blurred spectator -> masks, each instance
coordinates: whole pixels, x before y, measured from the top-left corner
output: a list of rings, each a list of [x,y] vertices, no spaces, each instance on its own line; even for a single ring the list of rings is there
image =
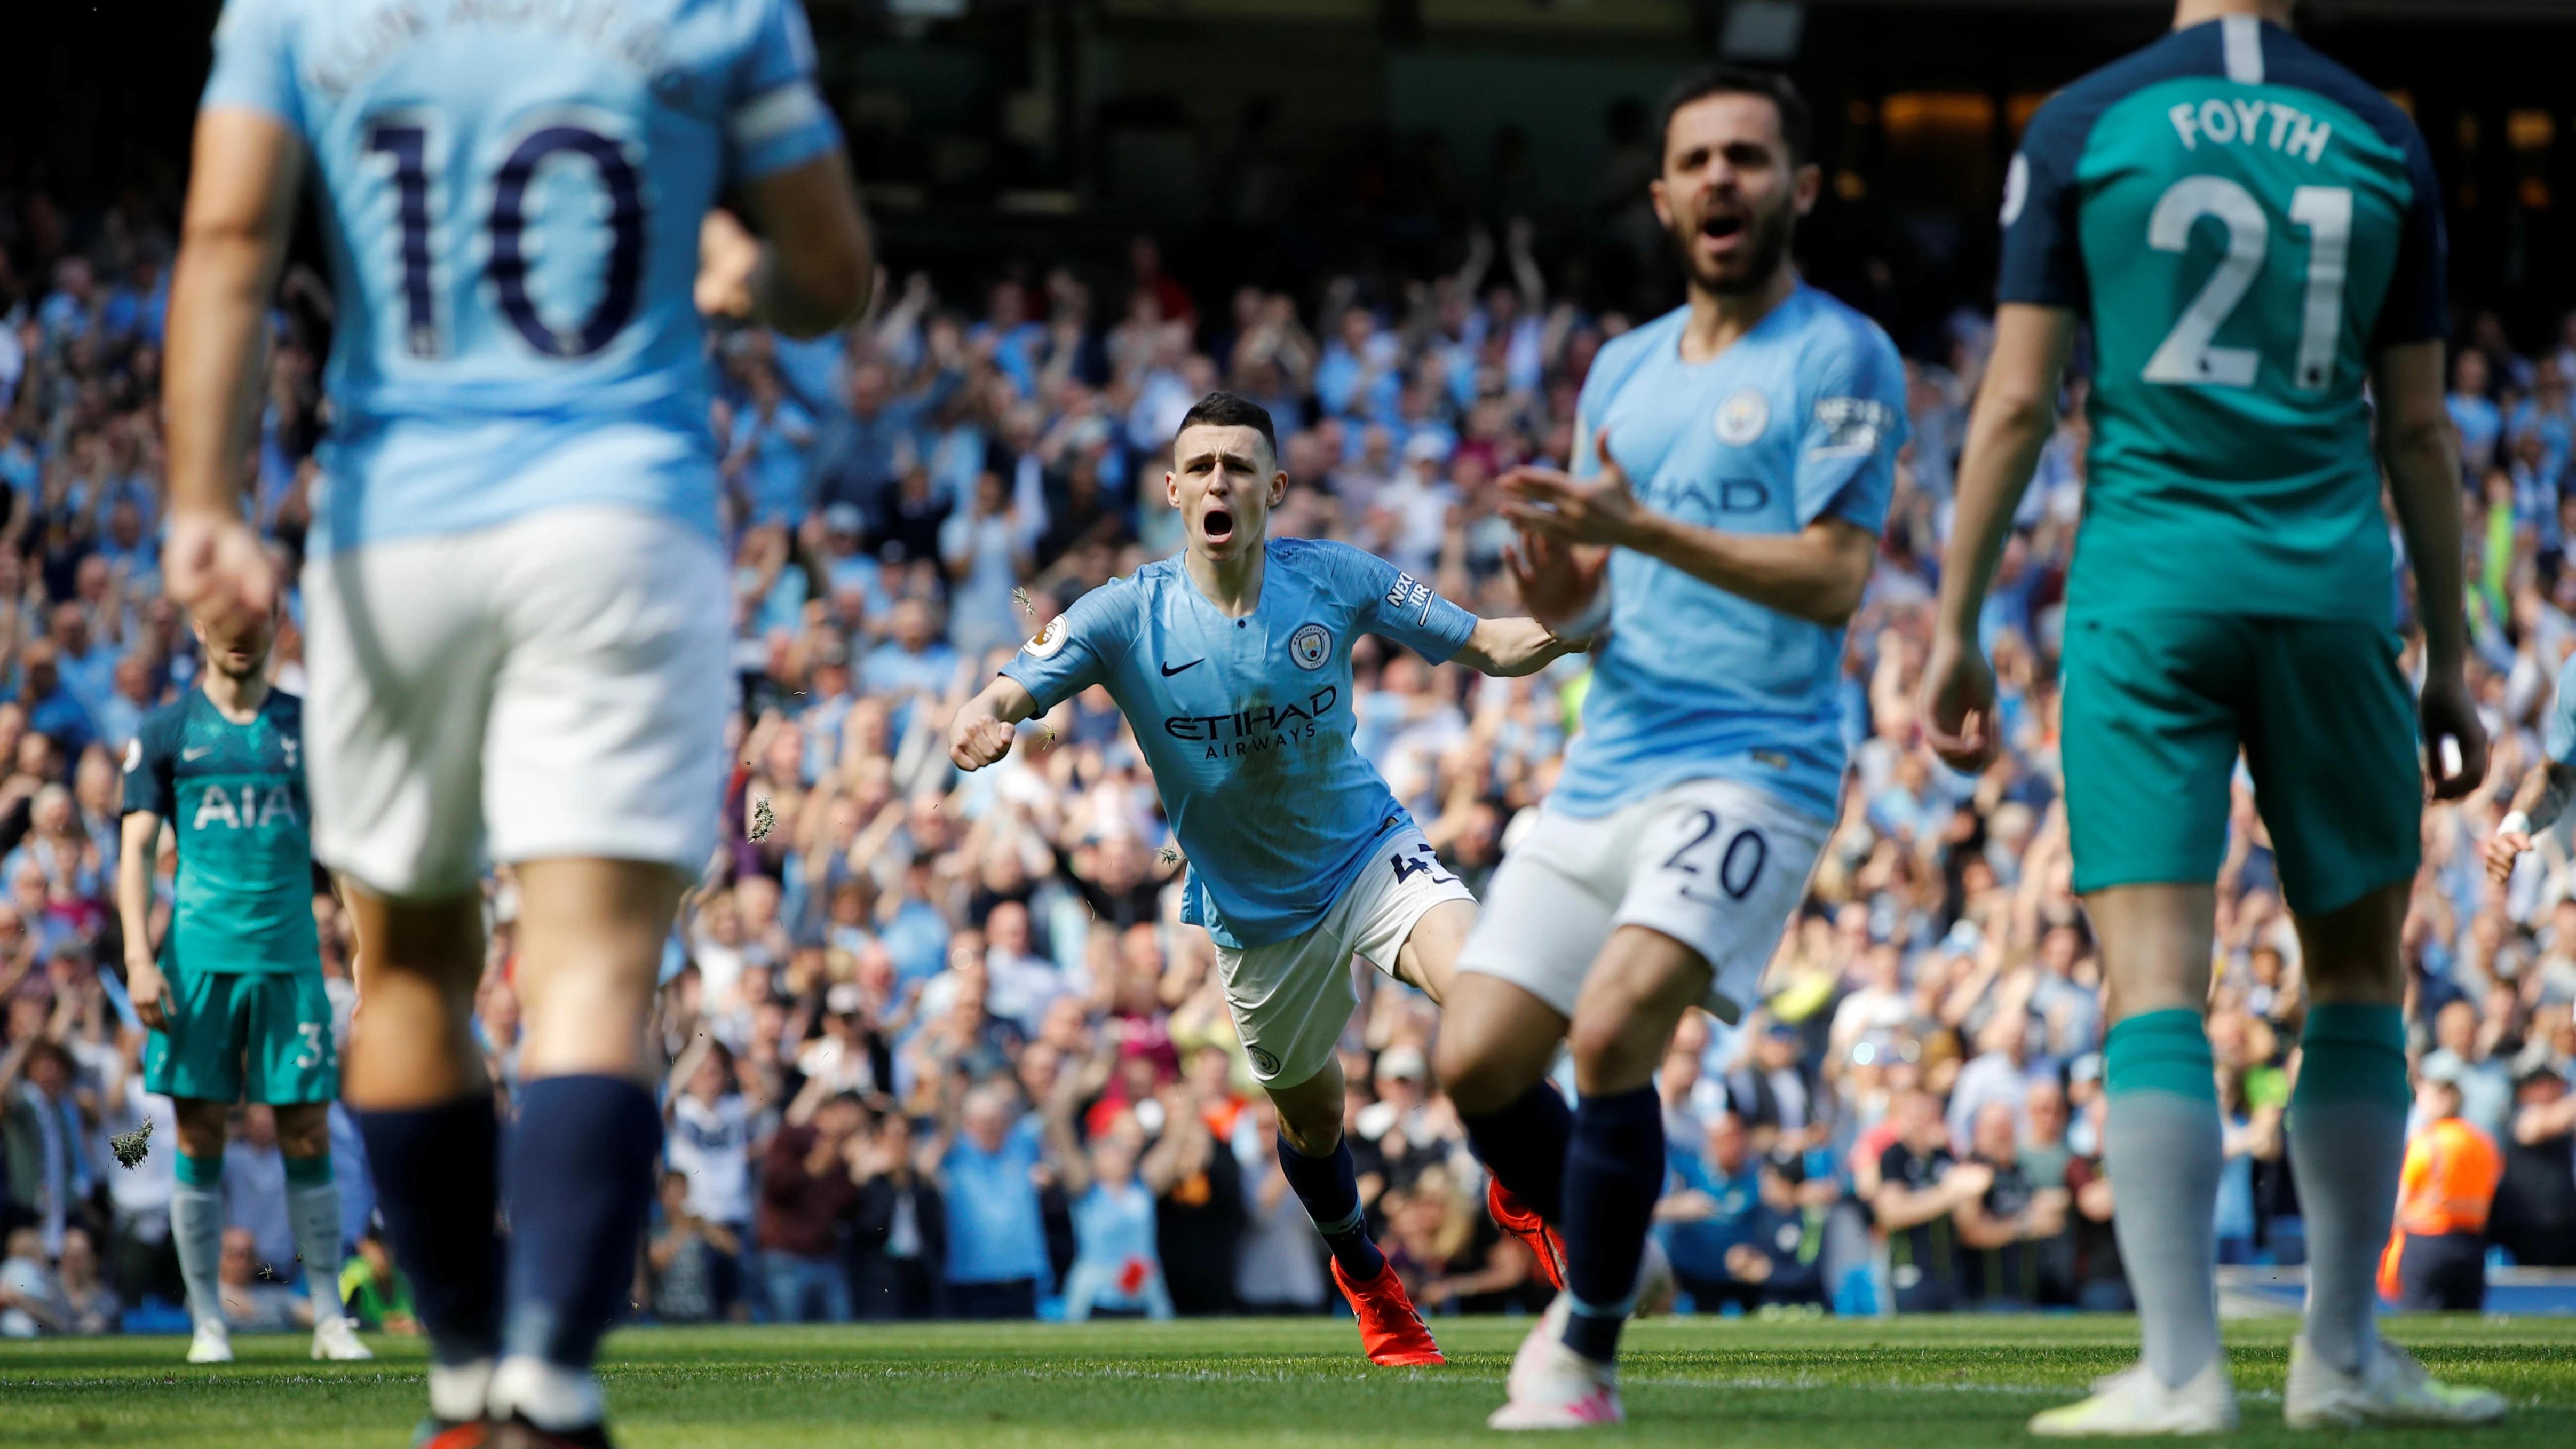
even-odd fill
[[[2517,1104],[2509,1135],[2501,1144],[2504,1164],[2488,1226],[2490,1238],[2521,1266],[2576,1267],[2576,1096],[2559,1070],[2542,1062],[2526,1069],[2517,1082]]]
[[[2411,1136],[2403,1166],[2394,1230],[2382,1264],[2380,1292],[2403,1310],[2476,1310],[2484,1306],[2486,1229],[2503,1162],[2491,1138],[2459,1116],[2463,1093],[2448,1075],[2426,1074],[2419,1079],[2416,1108],[2420,1124]]]
[[[664,1173],[657,1192],[661,1226],[650,1236],[646,1247],[647,1287],[646,1301],[653,1316],[664,1322],[704,1322],[720,1316],[720,1264],[740,1258],[741,1240],[728,1225],[701,1217],[689,1208],[690,1180],[678,1171]]]
[[[395,1268],[392,1255],[381,1234],[371,1229],[357,1240],[355,1251],[344,1261],[340,1293],[348,1311],[363,1329],[409,1336],[420,1332],[409,1283]]]
[[[1669,1183],[1654,1212],[1679,1286],[1703,1312],[1716,1312],[1723,1303],[1749,1309],[1760,1301],[1760,1284],[1739,1274],[1760,1233],[1765,1190],[1772,1186],[1752,1152],[1743,1120],[1729,1109],[1711,1120],[1699,1145],[1676,1139],[1668,1144]]]
[[[1963,1291],[1959,1210],[1973,1210],[1994,1182],[1991,1168],[1975,1162],[1961,1163],[1953,1157],[1938,1098],[1917,1090],[1898,1097],[1889,1110],[1895,1138],[1883,1151],[1876,1167],[1877,1186],[1871,1206],[1887,1244],[1895,1308],[1901,1312],[1947,1312],[1958,1306]]]
[[[1961,1282],[1966,1300],[1986,1311],[2027,1309],[2064,1298],[2071,1249],[2065,1224],[2069,1198],[2065,1188],[2039,1188],[2020,1163],[2015,1114],[2011,1103],[1992,1100],[1979,1109],[1971,1125],[1970,1166],[1984,1168],[1989,1179],[1984,1192],[1953,1210],[1961,1251]]]
[[[0,1261],[0,1337],[25,1338],[70,1332],[71,1314],[61,1283],[44,1248],[42,1233],[32,1229],[18,1229],[8,1234],[6,1261]]]
[[[970,1320],[1034,1317],[1040,1282],[1052,1274],[1045,1256],[1037,1177],[1045,1158],[1042,1123],[1036,1114],[1020,1112],[1009,1088],[987,1085],[965,1091],[937,1142],[938,1184],[948,1212],[946,1290],[950,1311]],[[957,1098],[953,1083],[941,1083],[942,1093]]]
[[[830,1093],[828,1082],[814,1078],[772,1138],[764,1163],[756,1231],[763,1298],[771,1322],[847,1322],[853,1314],[848,1277],[841,1258],[841,1233],[859,1198],[854,1166],[866,1109],[855,1095]]]
[[[310,1297],[263,1273],[254,1234],[248,1229],[236,1226],[225,1229],[218,1266],[217,1287],[225,1317],[233,1333],[282,1332],[311,1327],[313,1311]]]
[[[856,1252],[854,1299],[858,1316],[864,1319],[913,1319],[929,1316],[943,1308],[947,1221],[943,1199],[934,1179],[935,1165],[926,1169],[919,1161],[909,1119],[898,1112],[884,1116],[859,1154],[855,1169],[860,1194],[851,1231]]]

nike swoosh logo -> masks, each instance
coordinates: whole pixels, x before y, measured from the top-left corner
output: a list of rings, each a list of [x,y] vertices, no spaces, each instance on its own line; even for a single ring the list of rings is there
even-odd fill
[[[1203,657],[1178,666],[1160,665],[1162,676],[1168,678],[1185,671],[1205,662]]]
[[[212,747],[193,747],[183,750],[181,758],[185,761],[193,761],[211,753]]]

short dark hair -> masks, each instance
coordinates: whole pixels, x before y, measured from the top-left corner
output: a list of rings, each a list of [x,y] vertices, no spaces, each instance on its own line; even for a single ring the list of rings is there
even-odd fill
[[[1191,407],[1181,420],[1179,432],[1194,426],[1249,427],[1258,431],[1274,460],[1278,457],[1276,433],[1270,412],[1259,404],[1231,392],[1219,390],[1210,392]]]
[[[1667,92],[1659,109],[1655,133],[1660,148],[1668,145],[1670,121],[1679,109],[1708,96],[1738,94],[1765,98],[1774,104],[1793,168],[1812,160],[1813,142],[1812,112],[1792,80],[1780,73],[1732,65],[1712,64],[1684,74]]]

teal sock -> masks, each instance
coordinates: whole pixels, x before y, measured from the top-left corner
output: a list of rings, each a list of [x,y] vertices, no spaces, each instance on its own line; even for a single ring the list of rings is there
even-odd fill
[[[2219,1351],[2214,1274],[2214,1208],[2223,1152],[2211,1049],[2198,1011],[2177,1008],[2134,1015],[2112,1026],[2105,1043],[2105,1087],[2109,1104],[2103,1151],[2117,1202],[2115,1233],[2141,1320],[2145,1362],[2166,1387],[2179,1388],[2197,1375]]]
[[[2376,1263],[2388,1239],[2404,1156],[2409,1094],[2402,1009],[2393,1005],[2322,1003],[2311,1006],[2301,1040],[2300,1070],[2288,1117],[2289,1148],[2302,1203],[2309,1257],[2303,1333],[2311,1349],[2340,1372],[2357,1373],[2376,1334]]]
[[[285,1180],[291,1188],[329,1186],[335,1182],[332,1156],[326,1151],[319,1156],[307,1158],[285,1157],[283,1161]]]
[[[219,1151],[211,1157],[199,1157],[182,1150],[176,1155],[176,1179],[181,1185],[219,1190],[223,1179],[224,1155]]]

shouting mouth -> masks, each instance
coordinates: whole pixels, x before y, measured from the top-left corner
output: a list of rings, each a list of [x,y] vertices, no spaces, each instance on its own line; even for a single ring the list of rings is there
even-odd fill
[[[1222,507],[1209,509],[1203,518],[1202,530],[1205,541],[1211,545],[1222,545],[1232,538],[1235,528],[1235,520],[1231,511]]]

